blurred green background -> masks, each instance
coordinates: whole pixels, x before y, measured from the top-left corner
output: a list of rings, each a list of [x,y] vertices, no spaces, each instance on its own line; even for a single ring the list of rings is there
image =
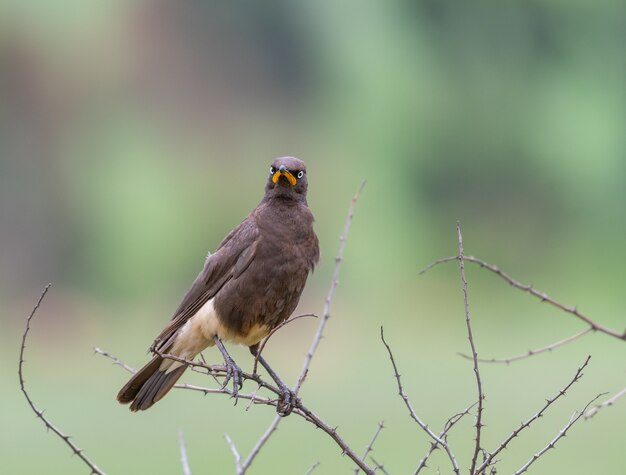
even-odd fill
[[[311,204],[322,249],[322,263],[310,279],[298,310],[321,313],[349,200],[363,178],[369,181],[356,211],[329,325],[302,393],[304,401],[362,453],[381,419],[386,425],[373,454],[392,474],[411,473],[430,443],[408,416],[397,391],[378,330],[383,324],[416,411],[435,429],[476,399],[472,367],[455,352],[468,350],[458,270],[454,263],[418,277],[417,270],[436,258],[456,253],[455,221],[463,224],[466,253],[479,256],[618,331],[625,327],[624,306],[626,215],[626,5],[622,2],[529,0],[522,2],[427,0],[372,2],[257,2],[59,1],[52,2],[0,1],[0,299],[1,337],[0,472],[5,473],[86,473],[85,467],[35,418],[19,392],[16,370],[24,320],[46,282],[54,285],[33,325],[27,357],[26,379],[35,402],[108,473],[181,473],[176,431],[184,431],[193,473],[234,473],[233,459],[223,436],[226,431],[246,455],[275,415],[267,407],[233,407],[228,399],[176,391],[147,413],[132,414],[114,400],[128,374],[92,352],[94,346],[105,348],[135,367],[144,363],[148,347],[199,270],[205,255],[259,202],[271,159],[294,154],[308,162]],[[588,353],[594,356],[582,382],[503,453],[499,473],[511,473],[552,439],[573,413],[599,392],[614,393],[626,385],[625,343],[600,335],[591,335],[565,348],[508,366],[484,366],[486,446],[489,450],[569,381]],[[469,267],[470,303],[478,350],[482,356],[511,356],[555,341],[585,328],[581,323],[510,288],[495,277]],[[532,468],[533,473],[624,473],[626,400],[583,423]],[[327,436],[296,417],[289,417],[262,452],[249,473],[303,473],[318,460],[317,473],[348,473],[352,466]],[[288,382],[294,382],[318,323],[304,319],[278,332],[267,349],[267,357]],[[469,417],[450,436],[462,468],[468,467],[473,434]],[[430,473],[450,471],[441,453],[433,456]],[[231,350],[245,370],[252,361],[245,347]],[[185,375],[184,381],[205,383],[199,375]],[[215,352],[208,351],[208,361],[221,361]]]

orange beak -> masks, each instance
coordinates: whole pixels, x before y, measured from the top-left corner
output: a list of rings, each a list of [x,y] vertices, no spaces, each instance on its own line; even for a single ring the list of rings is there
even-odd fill
[[[296,178],[288,171],[287,170],[281,171],[283,170],[277,170],[272,177],[272,181],[275,185],[277,182],[281,175],[286,177],[289,182],[292,186],[295,186],[297,182]]]

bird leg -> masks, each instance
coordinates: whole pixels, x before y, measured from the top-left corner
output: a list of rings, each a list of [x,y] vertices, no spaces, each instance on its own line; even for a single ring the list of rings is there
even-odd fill
[[[277,410],[278,415],[282,417],[288,416],[297,405],[298,401],[297,395],[289,389],[267,362],[258,352],[259,348],[259,344],[258,343],[249,347],[250,351],[254,357],[258,359],[258,360],[276,383],[281,394],[280,395]]]
[[[227,369],[226,377],[223,383],[222,389],[225,389],[231,378],[233,379],[233,391],[232,395],[235,399],[235,406],[238,401],[238,391],[242,386],[243,377],[242,376],[242,370],[237,366],[232,358],[228,353],[221,340],[214,334],[213,339],[216,345],[222,354]]]

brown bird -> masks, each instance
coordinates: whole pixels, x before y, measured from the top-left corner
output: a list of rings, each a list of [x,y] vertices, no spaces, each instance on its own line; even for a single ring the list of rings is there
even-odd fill
[[[202,270],[184,297],[169,323],[157,337],[151,348],[154,354],[152,360],[136,373],[117,395],[117,400],[123,404],[131,403],[130,411],[146,410],[166,395],[186,369],[187,364],[162,357],[158,354],[170,354],[190,361],[207,347],[216,345],[222,353],[227,369],[224,387],[232,377],[234,398],[242,383],[241,370],[227,352],[222,342],[229,341],[246,345],[256,357],[259,342],[295,310],[309,274],[319,260],[318,239],[313,229],[314,218],[307,204],[307,178],[305,162],[293,157],[284,157],[274,160],[270,168],[264,198],[245,220],[229,233],[213,254],[209,254]],[[280,415],[290,414],[296,398],[261,356],[257,359],[276,382],[282,392],[277,409]]]

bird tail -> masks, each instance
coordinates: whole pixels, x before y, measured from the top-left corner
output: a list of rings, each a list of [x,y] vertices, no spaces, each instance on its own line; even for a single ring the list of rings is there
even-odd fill
[[[119,392],[116,399],[122,404],[127,404],[131,403],[130,410],[134,412],[148,409],[166,395],[186,369],[186,365],[181,365],[171,360],[165,362],[161,356],[156,355],[147,364],[133,375],[133,376]]]

